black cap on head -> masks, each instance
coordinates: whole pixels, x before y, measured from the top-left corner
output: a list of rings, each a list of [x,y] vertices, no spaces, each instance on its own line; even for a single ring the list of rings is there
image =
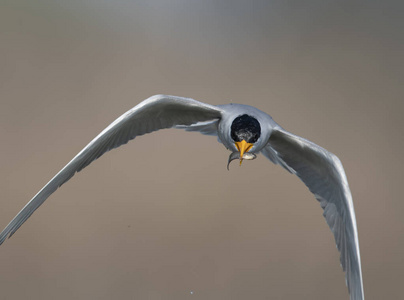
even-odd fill
[[[231,126],[231,136],[234,141],[237,142],[244,140],[249,143],[255,143],[260,136],[261,132],[261,128],[258,120],[248,115],[245,114],[236,118],[235,118]]]

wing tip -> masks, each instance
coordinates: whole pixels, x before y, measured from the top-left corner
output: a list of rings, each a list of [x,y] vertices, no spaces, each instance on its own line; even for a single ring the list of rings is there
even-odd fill
[[[4,242],[4,241],[12,236],[12,234],[10,234],[10,231],[5,229],[0,235],[0,247]]]
[[[16,218],[20,215],[17,215],[4,229],[0,234],[0,246],[8,239],[12,237],[19,228],[20,228],[27,218],[26,218],[21,221],[16,221]]]

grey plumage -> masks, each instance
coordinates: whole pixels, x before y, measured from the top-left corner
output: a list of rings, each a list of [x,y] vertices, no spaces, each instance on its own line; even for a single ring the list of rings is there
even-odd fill
[[[364,299],[358,238],[355,215],[352,198],[346,177],[340,160],[333,154],[311,142],[288,132],[280,126],[267,114],[251,106],[236,104],[232,104],[213,106],[196,101],[192,99],[173,96],[157,95],[145,100],[124,114],[112,123],[95,138],[80,152],[34,196],[0,234],[0,246],[7,237],[11,237],[18,229],[47,198],[76,173],[80,171],[106,152],[122,145],[138,136],[158,130],[168,128],[180,128],[189,131],[196,131],[208,135],[216,135],[221,143],[233,153],[239,151],[230,135],[230,128],[233,121],[238,116],[246,114],[258,120],[261,126],[261,135],[248,152],[253,154],[261,153],[274,163],[280,165],[293,174],[296,174],[316,197],[324,211],[324,216],[330,228],[334,235],[337,247],[341,254],[340,261],[345,272],[347,284],[350,294],[351,300],[357,300]]]

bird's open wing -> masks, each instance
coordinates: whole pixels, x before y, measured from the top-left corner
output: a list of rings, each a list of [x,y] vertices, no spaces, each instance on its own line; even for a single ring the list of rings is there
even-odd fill
[[[343,269],[346,273],[346,280],[351,299],[354,300],[364,299],[360,257],[356,221],[353,203],[351,194],[343,167],[339,159],[333,154],[311,142],[277,127],[273,131],[267,145],[262,151],[265,156],[273,162],[282,166],[290,172],[298,176],[315,196],[320,203],[324,211],[323,215],[334,235],[337,247],[340,252],[340,259]]]
[[[97,136],[37,193],[7,226],[0,234],[0,246],[8,236],[11,237],[16,231],[47,198],[59,187],[68,180],[75,174],[87,166],[106,152],[127,143],[130,140],[138,136],[158,130],[166,128],[170,128],[177,125],[190,125],[196,123],[220,119],[223,111],[217,107],[199,102],[192,99],[173,96],[159,95],[155,95],[145,100],[118,118]]]

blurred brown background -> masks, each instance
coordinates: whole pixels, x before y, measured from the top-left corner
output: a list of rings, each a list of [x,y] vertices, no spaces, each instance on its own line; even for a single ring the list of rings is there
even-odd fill
[[[404,74],[403,5],[398,1],[163,1],[95,1],[2,1],[0,5],[0,191],[0,224],[1,230],[40,188],[95,136],[119,115],[151,95],[161,93],[190,97],[210,104],[241,103],[253,105],[268,113],[285,128],[317,143],[338,155],[343,162],[353,195],[358,225],[366,299],[400,299],[404,280],[403,153]],[[319,204],[299,180],[263,157],[226,170],[228,152],[214,138],[175,130],[166,130],[139,138],[125,146],[107,154],[77,175],[53,195],[14,236],[0,247],[0,299],[349,299],[332,234],[323,218]]]

